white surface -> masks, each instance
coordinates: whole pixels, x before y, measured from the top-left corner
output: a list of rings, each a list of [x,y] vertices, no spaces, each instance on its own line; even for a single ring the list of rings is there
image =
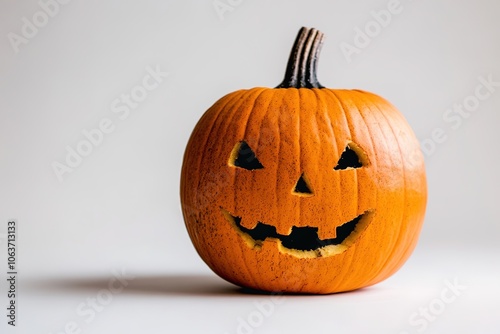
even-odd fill
[[[391,278],[375,286],[353,292],[322,296],[290,296],[249,294],[206,271],[189,273],[157,272],[149,274],[126,273],[128,284],[121,292],[113,295],[109,303],[104,298],[100,303],[98,297],[106,298],[106,291],[113,274],[91,277],[69,277],[65,278],[26,280],[22,286],[21,310],[19,330],[23,333],[57,333],[69,323],[75,323],[83,333],[137,333],[141,332],[210,333],[388,333],[400,334],[409,333],[499,333],[499,316],[500,312],[499,291],[500,265],[498,260],[499,250],[467,251],[451,248],[418,250],[404,268]],[[95,298],[99,312],[91,311],[87,298]],[[246,329],[241,326],[242,321],[248,324]],[[457,290],[450,289],[450,285],[455,286]]]
[[[360,88],[383,95],[400,109],[423,142],[439,127],[447,136],[426,159],[429,188],[429,205],[419,247],[402,271],[382,284],[359,292],[323,297],[288,296],[254,333],[301,333],[311,328],[329,333],[417,333],[408,318],[439,295],[446,281],[456,278],[468,287],[425,331],[431,333],[496,333],[500,332],[499,307],[499,198],[500,86],[456,127],[443,119],[448,109],[474,95],[482,77],[500,81],[499,1],[401,0],[402,9],[349,63],[340,48],[342,42],[353,44],[356,26],[362,28],[374,20],[371,12],[387,8],[389,1],[232,1],[234,8],[219,18],[211,1],[72,1],[59,7],[59,11],[16,53],[8,39],[9,33],[22,34],[23,16],[29,20],[41,10],[37,0],[0,2],[0,118],[0,242],[8,218],[19,221],[19,269],[20,273],[19,328],[6,328],[4,315],[0,314],[0,332],[57,333],[70,321],[84,319],[75,313],[76,307],[107,284],[111,270],[124,268],[138,277],[91,322],[82,324],[82,333],[136,333],[148,330],[161,332],[236,333],[238,317],[247,317],[255,308],[253,302],[269,297],[234,293],[216,278],[196,275],[211,275],[192,247],[182,221],[179,202],[179,177],[183,151],[191,130],[204,111],[221,96],[240,88],[277,85],[282,79],[289,51],[300,25],[316,27],[325,33],[326,39],[319,63],[319,81],[327,87]],[[51,166],[54,161],[64,162],[68,146],[74,149],[85,137],[81,131],[94,129],[106,118],[113,122],[114,130],[60,182]],[[112,104],[124,94],[130,94],[155,67],[168,74],[127,117],[113,112]],[[1,243],[0,268],[5,268],[5,246]],[[4,285],[0,285],[0,303],[7,302]]]

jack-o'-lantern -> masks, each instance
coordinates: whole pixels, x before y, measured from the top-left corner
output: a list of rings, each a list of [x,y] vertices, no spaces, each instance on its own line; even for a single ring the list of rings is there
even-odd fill
[[[188,233],[199,255],[216,274],[234,284],[260,290],[299,293],[329,293],[353,290],[380,282],[398,270],[408,258],[415,246],[423,223],[427,196],[424,161],[415,135],[401,113],[385,99],[366,91],[327,89],[317,82],[316,65],[324,34],[314,29],[301,28],[294,44],[283,83],[275,88],[255,88],[233,92],[223,97],[204,113],[192,133],[185,152],[181,178],[181,204]]]

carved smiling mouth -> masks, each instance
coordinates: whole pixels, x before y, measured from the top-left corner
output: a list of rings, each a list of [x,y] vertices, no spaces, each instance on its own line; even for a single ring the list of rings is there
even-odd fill
[[[276,227],[259,221],[255,227],[251,229],[246,228],[241,225],[241,217],[231,215],[228,211],[222,209],[226,218],[251,248],[260,249],[264,241],[268,239],[277,241],[279,250],[299,258],[309,258],[333,256],[342,253],[355,242],[368,225],[373,215],[373,211],[367,210],[350,221],[336,228],[336,237],[321,240],[318,235],[318,227],[301,227],[293,226],[290,234],[284,235],[277,233]]]

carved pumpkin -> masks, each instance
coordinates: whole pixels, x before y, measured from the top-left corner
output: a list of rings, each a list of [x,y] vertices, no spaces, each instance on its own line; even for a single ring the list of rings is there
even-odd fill
[[[198,253],[213,271],[228,281],[241,286],[261,290],[300,293],[333,293],[361,288],[382,281],[400,268],[415,247],[423,221],[427,195],[424,163],[418,142],[406,121],[393,105],[377,95],[359,90],[338,90],[321,87],[316,78],[316,63],[324,35],[315,29],[301,28],[294,44],[283,83],[276,88],[257,88],[236,91],[221,98],[200,119],[191,136],[185,152],[181,178],[181,199],[184,218],[189,235]]]

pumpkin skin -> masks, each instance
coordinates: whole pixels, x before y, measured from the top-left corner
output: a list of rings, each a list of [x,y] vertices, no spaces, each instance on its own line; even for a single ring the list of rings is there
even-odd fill
[[[424,160],[416,137],[401,113],[387,101],[377,95],[359,90],[343,90],[322,88],[315,79],[315,63],[305,79],[285,77],[283,88],[257,88],[236,91],[223,97],[207,110],[194,129],[186,148],[181,175],[181,204],[188,233],[199,255],[216,274],[233,284],[258,290],[322,294],[352,290],[372,285],[389,277],[403,265],[416,245],[423,222],[427,196]],[[301,39],[313,46],[305,58],[316,60],[323,36],[317,30],[301,28],[292,54],[299,72],[304,60],[296,48]],[[338,168],[344,151],[354,149],[361,166]],[[246,159],[260,164],[248,169],[235,164],[243,144],[252,157]],[[339,245],[341,229],[350,226]],[[308,187],[297,192],[299,180]],[[261,241],[254,238],[263,229]]]

